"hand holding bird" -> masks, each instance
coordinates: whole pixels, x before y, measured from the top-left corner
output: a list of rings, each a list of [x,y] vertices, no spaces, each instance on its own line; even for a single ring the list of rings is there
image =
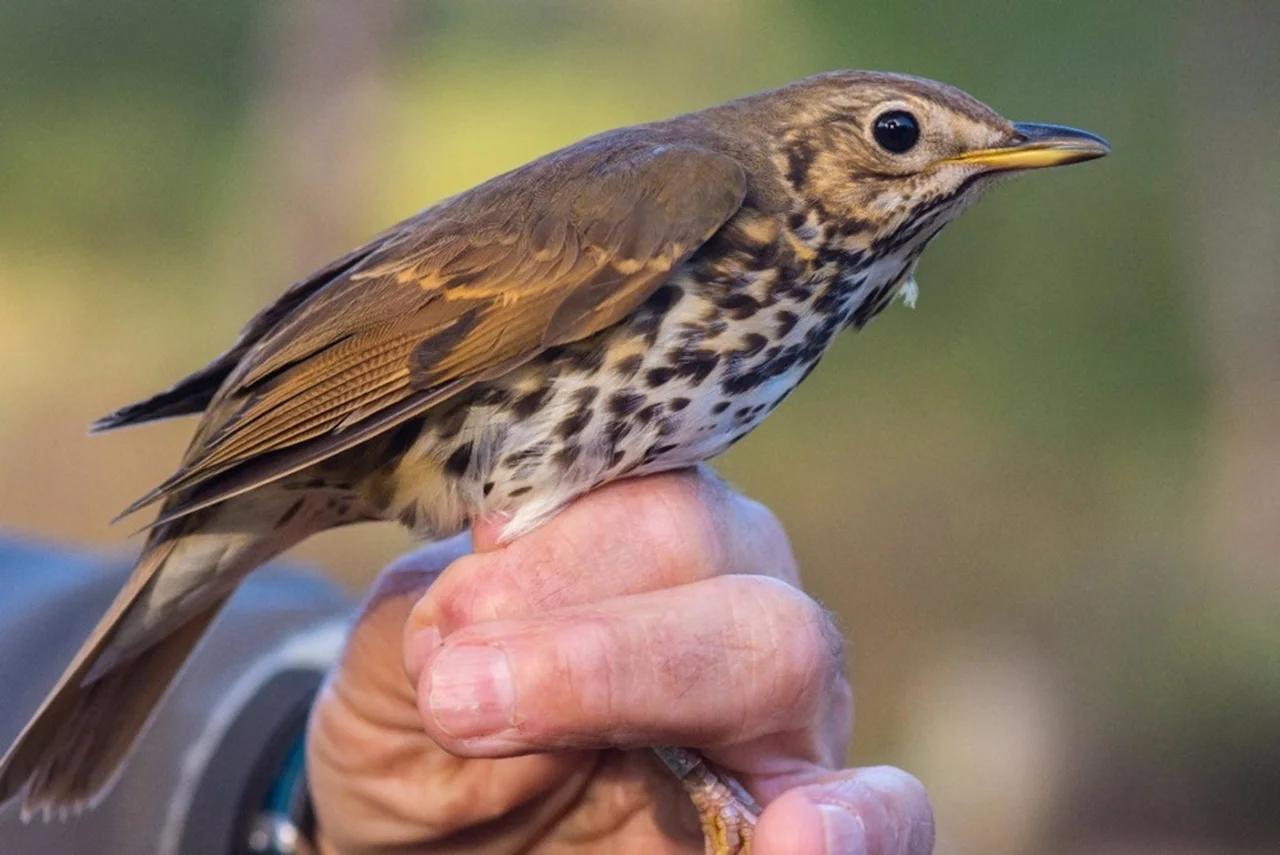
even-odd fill
[[[496,544],[501,522],[485,524],[473,533],[479,552],[468,556],[465,538],[436,544],[395,563],[377,581],[335,672],[317,702],[310,732],[309,775],[327,851],[454,851],[466,841],[466,852],[689,852],[700,846],[699,820],[678,782],[642,746],[659,743],[697,746],[769,802],[757,826],[756,853],[924,855],[933,845],[928,803],[918,782],[896,769],[842,769],[850,736],[853,698],[843,672],[840,639],[827,614],[798,588],[797,565],[776,517],[701,471],[625,481],[590,494],[535,532],[504,548]],[[506,659],[509,688],[495,689],[489,656]]]

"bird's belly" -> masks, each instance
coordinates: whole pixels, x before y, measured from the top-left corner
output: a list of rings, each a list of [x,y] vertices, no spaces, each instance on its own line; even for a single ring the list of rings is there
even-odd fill
[[[511,538],[536,527],[572,499],[611,480],[690,466],[719,454],[759,424],[805,376],[856,307],[857,299],[838,301],[826,311],[810,311],[804,300],[780,300],[727,324],[712,300],[685,286],[676,305],[647,320],[642,311],[624,324],[538,359],[431,412],[417,441],[403,458],[394,478],[395,494],[388,512],[427,537],[440,537],[462,529],[470,518],[499,515],[510,517],[504,535]]]
[[[690,404],[690,412],[669,437],[663,447],[648,460],[644,460],[627,474],[640,475],[690,466],[719,455],[761,423],[764,419],[798,384],[804,373],[804,369],[790,369],[745,392],[732,396],[719,392]]]

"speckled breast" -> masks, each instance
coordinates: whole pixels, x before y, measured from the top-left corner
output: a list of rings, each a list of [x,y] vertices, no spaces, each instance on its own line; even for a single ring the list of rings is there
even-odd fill
[[[532,528],[571,499],[609,480],[688,466],[718,455],[760,423],[807,375],[845,325],[861,325],[887,304],[912,263],[907,256],[875,259],[826,245],[810,246],[778,223],[767,242],[750,239],[758,222],[727,231],[677,271],[626,321],[589,339],[552,350],[507,375],[476,386],[429,412],[417,440],[401,461],[397,479],[401,485],[391,511],[424,534],[440,536],[461,528],[469,516],[511,514],[510,537]]]

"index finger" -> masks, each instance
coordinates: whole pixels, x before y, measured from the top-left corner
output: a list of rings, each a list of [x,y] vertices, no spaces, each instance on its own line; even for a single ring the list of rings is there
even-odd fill
[[[734,492],[708,471],[701,469],[623,481],[603,487],[574,502],[540,528],[503,547],[495,544],[500,522],[479,525],[472,536],[479,552],[456,559],[414,608],[405,631],[410,634],[432,629],[444,635],[475,622],[523,617],[530,614],[667,588],[728,574],[767,575],[794,585],[799,581],[797,567],[781,525],[766,508]]]

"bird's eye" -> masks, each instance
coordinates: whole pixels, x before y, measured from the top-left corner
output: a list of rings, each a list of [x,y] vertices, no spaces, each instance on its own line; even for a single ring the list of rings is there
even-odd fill
[[[920,135],[920,130],[914,115],[904,111],[889,111],[879,116],[874,122],[873,135],[877,143],[888,152],[895,154],[902,154],[915,147]]]

